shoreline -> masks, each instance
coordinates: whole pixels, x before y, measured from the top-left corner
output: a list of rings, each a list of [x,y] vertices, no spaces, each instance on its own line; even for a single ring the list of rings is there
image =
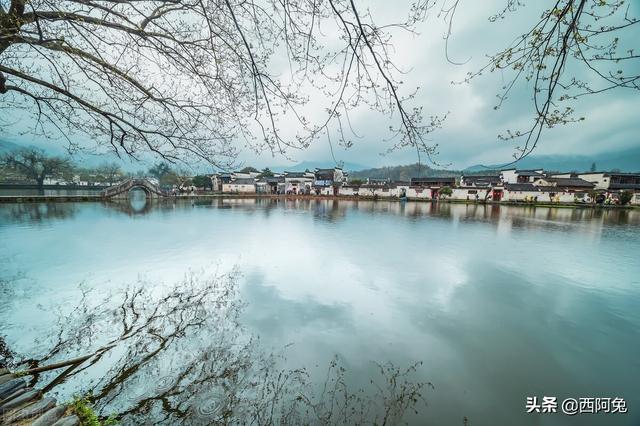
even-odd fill
[[[309,200],[382,201],[401,202],[406,201],[395,197],[382,198],[370,196],[308,195],[244,194],[230,194],[217,193],[213,194],[178,195],[161,198],[152,196],[149,201],[160,202],[183,200],[230,199],[279,199],[290,200],[294,199]],[[440,199],[436,200],[407,198],[406,202],[463,204],[469,205],[535,207],[558,208],[581,208],[604,209],[636,209],[640,207],[632,205],[605,205],[599,204],[532,202],[504,201],[495,202],[491,201],[462,200],[452,199]],[[6,195],[0,197],[0,204],[16,203],[87,202],[118,202],[127,198],[112,198],[101,195]]]

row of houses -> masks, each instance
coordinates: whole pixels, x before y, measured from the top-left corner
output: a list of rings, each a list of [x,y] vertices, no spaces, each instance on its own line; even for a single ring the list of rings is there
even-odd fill
[[[212,176],[213,189],[224,193],[263,194],[301,194],[351,196],[362,196],[378,198],[436,199],[446,198],[455,200],[549,202],[562,203],[585,202],[616,202],[622,191],[630,191],[633,195],[631,203],[640,205],[640,174],[604,172],[570,173],[549,173],[541,169],[533,170],[508,169],[492,175],[465,175],[458,177],[425,177],[413,178],[408,181],[393,181],[386,179],[369,179],[363,183],[350,182],[346,173],[339,168],[317,169],[313,172],[287,172],[271,176],[261,176],[257,173],[240,173],[218,174]]]
[[[339,195],[339,188],[346,183],[347,175],[340,167],[330,169],[318,169],[314,171],[296,172],[286,172],[269,176],[262,176],[257,172],[243,173],[239,172],[215,174],[211,175],[213,190],[225,193],[259,194],[320,195]]]

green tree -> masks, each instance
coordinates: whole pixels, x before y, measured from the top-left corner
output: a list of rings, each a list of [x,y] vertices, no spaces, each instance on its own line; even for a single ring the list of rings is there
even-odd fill
[[[162,180],[164,176],[172,172],[171,168],[167,163],[163,162],[159,162],[149,169],[148,173],[153,177],[155,177],[158,181]]]
[[[259,173],[259,169],[258,171],[256,168],[249,166],[247,166],[240,170],[241,173]]]
[[[447,186],[443,187],[439,190],[440,197],[447,197],[451,196],[453,192],[451,188]]]
[[[166,187],[179,186],[185,181],[174,171],[170,170],[162,175],[158,180],[161,187]]]
[[[212,188],[213,184],[210,177],[203,175],[196,175],[192,180],[193,185],[198,188]]]
[[[596,164],[597,163],[593,162],[590,168],[591,173],[592,172],[595,172],[597,170],[596,165]]]
[[[626,205],[630,203],[632,199],[634,194],[630,191],[622,191],[619,196],[619,200],[621,205]]]
[[[273,177],[274,175],[274,173],[267,167],[261,171],[261,177]]]
[[[41,150],[33,148],[27,148],[8,153],[3,156],[1,163],[28,179],[34,180],[38,187],[39,194],[44,194],[44,180],[49,177],[56,177],[61,175],[71,169],[71,165],[68,159],[57,157],[50,157]]]
[[[365,182],[361,179],[353,179],[349,181],[349,183],[350,185],[359,186],[363,184]]]

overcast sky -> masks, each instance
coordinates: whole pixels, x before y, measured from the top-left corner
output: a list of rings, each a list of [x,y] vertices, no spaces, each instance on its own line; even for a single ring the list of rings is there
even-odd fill
[[[450,57],[466,64],[454,65],[446,61],[443,36],[447,28],[435,9],[419,29],[420,35],[397,33],[394,38],[396,50],[392,57],[408,74],[403,77],[406,92],[417,86],[422,87],[413,105],[422,106],[426,115],[450,113],[443,128],[432,134],[429,138],[440,146],[439,163],[450,163],[452,168],[461,168],[477,164],[492,164],[509,162],[514,151],[514,144],[498,140],[497,135],[508,129],[524,129],[532,120],[531,90],[524,85],[516,90],[508,101],[497,111],[493,109],[498,91],[511,74],[494,73],[477,78],[469,84],[454,85],[450,82],[462,80],[467,72],[478,70],[486,61],[485,55],[495,52],[512,41],[540,15],[539,1],[533,2],[503,21],[492,23],[486,19],[504,6],[505,0],[463,1],[455,20],[449,47]],[[584,122],[547,131],[543,135],[536,155],[557,154],[586,155],[616,151],[638,146],[640,96],[629,89],[609,92],[595,97],[585,97],[574,104],[578,115],[587,117]],[[409,149],[381,156],[391,144],[384,141],[389,123],[377,113],[364,110],[353,111],[351,118],[353,126],[361,137],[353,139],[354,145],[349,150],[334,146],[336,160],[371,166],[406,164],[417,161],[415,151]],[[331,157],[328,142],[323,137],[306,150],[289,152],[290,160],[265,154],[257,155],[247,148],[240,157],[245,163],[257,166],[285,166],[301,161],[330,161]],[[371,11],[378,24],[383,24],[394,16],[404,16],[407,6],[399,6],[399,2],[369,1]],[[42,141],[32,136],[18,134],[22,128],[17,127],[0,129],[0,138],[23,144],[43,145]],[[635,2],[632,6],[637,17],[639,7]],[[635,40],[640,39],[640,33],[636,32]]]

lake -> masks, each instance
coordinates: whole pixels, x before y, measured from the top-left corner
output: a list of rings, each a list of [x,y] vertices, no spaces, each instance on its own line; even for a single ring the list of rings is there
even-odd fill
[[[421,390],[427,404],[406,419],[414,424],[463,425],[466,416],[469,425],[550,425],[577,424],[640,425],[640,210],[617,210],[519,207],[410,202],[309,200],[223,199],[154,203],[134,198],[130,203],[0,204],[0,334],[18,355],[40,357],[56,344],[56,328],[92,314],[97,321],[108,321],[102,307],[119,303],[129,285],[142,282],[153,298],[190,274],[236,274],[238,300],[242,303],[233,329],[216,319],[226,336],[247,347],[277,355],[277,368],[306,369],[311,382],[317,387],[334,358],[345,370],[344,383],[365,389],[381,363],[404,367],[421,362],[409,375],[411,380],[432,383]],[[528,396],[625,398],[628,414],[526,414],[524,405]],[[119,355],[113,352],[83,374],[54,389],[60,400],[69,399],[79,388],[109,372]],[[80,346],[68,344],[52,360],[81,355],[92,345],[92,351],[114,331],[107,326],[92,328]],[[189,353],[189,364],[200,356],[198,348],[214,339],[200,339],[191,331],[176,353]],[[153,374],[165,375],[175,362],[155,364]],[[105,404],[111,412],[125,412],[128,401]],[[139,345],[134,360],[156,347]],[[217,315],[212,303],[207,304],[207,318]],[[92,308],[78,310],[85,298]],[[134,385],[126,385],[121,392],[132,392]],[[144,391],[144,380],[135,383]]]

